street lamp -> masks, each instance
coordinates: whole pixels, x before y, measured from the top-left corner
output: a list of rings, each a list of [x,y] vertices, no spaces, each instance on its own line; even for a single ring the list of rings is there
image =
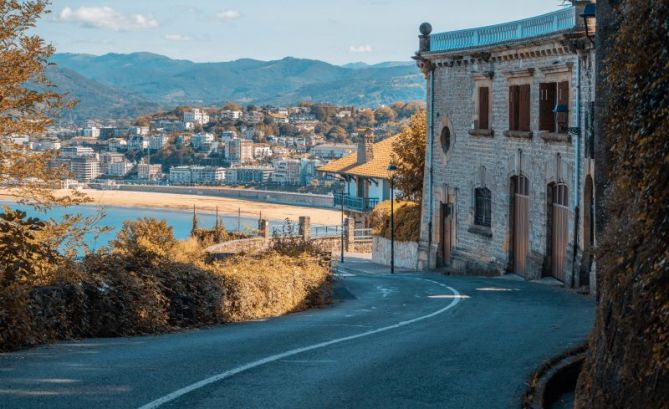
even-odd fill
[[[391,258],[390,262],[391,274],[395,274],[395,268],[394,245],[394,183],[394,177],[397,170],[397,166],[391,163],[387,168],[390,181],[390,198],[391,202],[390,217],[391,243]]]
[[[555,115],[555,133],[559,133],[560,129],[559,128],[558,118],[560,113],[566,113],[570,110],[568,110],[568,106],[563,104],[558,104],[554,106],[553,112]]]
[[[340,244],[340,248],[341,252],[340,257],[340,262],[344,264],[344,245],[345,237],[344,214],[344,193],[346,184],[344,178],[338,175],[337,175],[339,183],[340,189],[340,195],[341,217],[341,221]]]
[[[581,15],[579,16],[583,19],[584,23],[586,36],[593,45],[594,41],[591,36],[589,32],[589,26],[588,24],[589,20],[596,18],[596,4],[590,3],[585,6]]]

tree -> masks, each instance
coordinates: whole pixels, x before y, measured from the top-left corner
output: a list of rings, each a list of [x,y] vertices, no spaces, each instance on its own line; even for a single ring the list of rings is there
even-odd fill
[[[232,102],[228,102],[223,106],[223,110],[238,111],[242,111],[242,107],[236,103]]]
[[[397,165],[397,171],[395,176],[396,180],[395,184],[400,192],[400,197],[405,200],[420,202],[422,198],[422,194],[424,174],[426,145],[427,121],[426,112],[423,110],[412,116],[408,126],[404,126],[400,135],[393,144],[393,148],[392,161]]]
[[[374,126],[376,122],[374,112],[370,109],[363,109],[358,112],[358,127],[363,128],[370,128]]]
[[[152,218],[142,218],[134,221],[125,221],[115,240],[111,242],[112,251],[115,253],[133,256],[143,256],[156,258],[167,257],[174,248],[176,241],[174,238],[173,229],[165,220],[159,220]]]
[[[43,39],[30,33],[39,18],[47,12],[48,0],[21,1],[0,1],[0,188],[15,187],[17,195],[22,202],[31,203],[41,207],[79,203],[86,199],[82,193],[73,193],[63,196],[56,196],[51,189],[70,173],[68,169],[49,169],[48,164],[54,153],[37,153],[28,151],[27,147],[14,144],[11,137],[24,135],[33,136],[43,134],[47,126],[52,124],[52,117],[60,110],[73,106],[73,102],[67,101],[65,96],[56,92],[54,84],[47,80],[45,72],[49,59],[55,51],[53,46],[45,43]]]
[[[378,121],[383,122],[391,122],[395,121],[397,117],[397,113],[391,108],[386,106],[383,106],[376,109],[375,113],[375,117]]]
[[[403,105],[402,109],[398,111],[400,118],[408,118],[419,112],[421,110],[425,109],[425,104],[421,101],[413,101]]]
[[[327,135],[328,139],[330,139],[335,141],[339,143],[342,143],[346,141],[348,137],[348,134],[345,129],[339,126],[334,126],[328,131]]]

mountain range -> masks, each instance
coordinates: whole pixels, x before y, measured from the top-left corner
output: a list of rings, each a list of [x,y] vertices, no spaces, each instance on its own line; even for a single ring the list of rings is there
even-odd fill
[[[161,108],[169,109],[179,105],[218,105],[231,101],[243,104],[266,105],[288,105],[307,100],[343,105],[372,106],[422,99],[425,94],[425,81],[413,62],[389,62],[371,65],[363,63],[355,63],[339,66],[321,61],[288,57],[280,60],[266,61],[247,59],[215,63],[197,63],[185,60],[178,60],[151,53],[109,54],[100,56],[64,53],[52,56],[47,75],[58,87],[80,101],[77,107],[67,115],[72,119],[131,117],[153,112]]]

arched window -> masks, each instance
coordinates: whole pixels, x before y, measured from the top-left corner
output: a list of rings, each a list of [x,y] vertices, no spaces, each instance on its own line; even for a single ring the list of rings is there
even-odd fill
[[[451,143],[451,133],[449,127],[445,126],[442,130],[440,138],[441,145],[444,153],[446,153],[449,151]]]
[[[475,214],[474,223],[477,225],[487,227],[491,227],[491,191],[485,187],[475,188]]]

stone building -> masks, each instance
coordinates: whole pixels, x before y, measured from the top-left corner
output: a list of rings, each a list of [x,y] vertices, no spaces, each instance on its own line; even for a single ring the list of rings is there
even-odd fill
[[[419,50],[414,57],[427,79],[428,132],[423,206],[418,265],[424,269],[442,267],[462,274],[495,274],[516,273],[527,279],[553,277],[569,287],[594,287],[591,251],[594,245],[592,118],[594,103],[594,21],[581,16],[588,2],[574,0],[572,5],[551,13],[522,20],[485,27],[433,34],[428,23],[421,25]]]

